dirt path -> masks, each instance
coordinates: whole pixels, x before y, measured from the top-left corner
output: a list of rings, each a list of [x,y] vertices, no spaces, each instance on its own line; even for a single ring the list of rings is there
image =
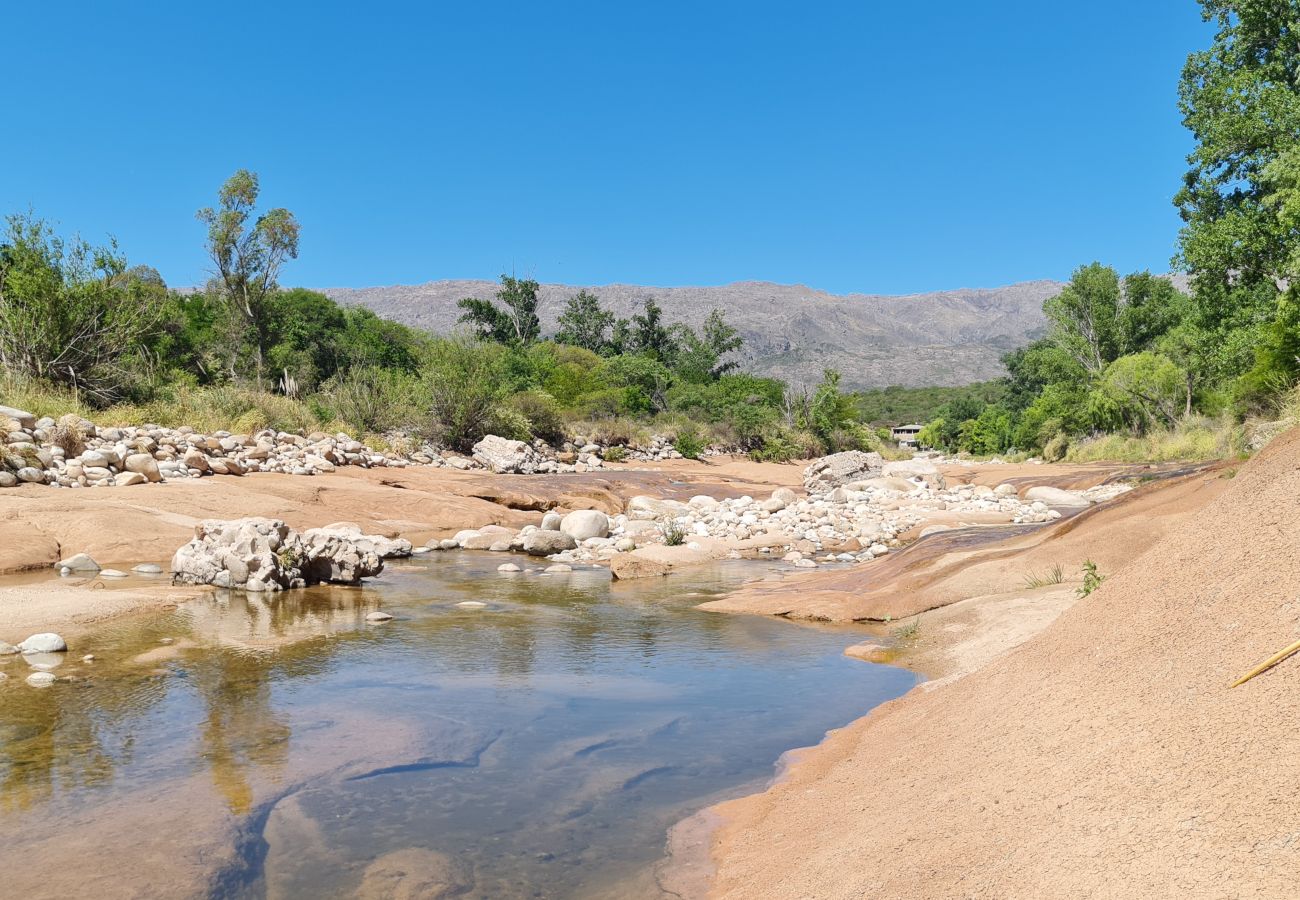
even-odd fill
[[[919,663],[957,676],[938,689],[916,691],[833,734],[769,791],[714,808],[726,822],[715,835],[713,896],[726,898],[991,897],[1293,897],[1300,854],[1300,807],[1293,800],[1300,769],[1300,664],[1293,660],[1235,690],[1227,687],[1235,677],[1300,635],[1300,556],[1293,539],[1300,525],[1300,434],[1284,435],[1234,477],[1169,486],[1095,514],[1023,556],[987,559],[934,579],[930,586],[948,590],[1046,561],[1052,543],[1102,560],[1141,539],[1146,549],[1132,554],[1094,594],[1071,605],[1063,590],[1044,589],[1064,611],[1040,634],[1027,640],[989,626],[1035,603],[1029,592],[1012,591],[927,614],[919,631]],[[945,649],[947,630],[955,628],[960,654]],[[1139,533],[1146,522],[1159,522],[1156,538]]]

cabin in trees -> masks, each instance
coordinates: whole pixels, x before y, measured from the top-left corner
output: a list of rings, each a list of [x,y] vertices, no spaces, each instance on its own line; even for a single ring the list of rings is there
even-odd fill
[[[896,425],[891,430],[891,438],[901,447],[915,449],[919,446],[917,437],[923,426],[918,424]]]

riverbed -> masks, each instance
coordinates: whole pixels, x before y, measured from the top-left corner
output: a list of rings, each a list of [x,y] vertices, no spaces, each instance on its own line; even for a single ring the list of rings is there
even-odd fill
[[[500,553],[438,554],[395,566],[363,588],[321,588],[264,598],[236,593],[205,595],[171,611],[118,619],[77,639],[64,659],[5,658],[0,696],[0,861],[11,887],[97,896],[337,897],[367,895],[399,882],[476,897],[658,896],[646,874],[663,855],[667,829],[703,806],[762,787],[783,751],[806,745],[914,686],[916,674],[849,659],[841,651],[865,636],[862,628],[798,625],[769,618],[712,614],[693,607],[774,571],[762,562],[724,561],[668,578],[613,583],[600,567],[546,575],[534,561],[519,573],[499,573]],[[32,662],[53,667],[59,682],[41,690],[24,681]],[[383,624],[366,621],[378,609],[395,617]]]

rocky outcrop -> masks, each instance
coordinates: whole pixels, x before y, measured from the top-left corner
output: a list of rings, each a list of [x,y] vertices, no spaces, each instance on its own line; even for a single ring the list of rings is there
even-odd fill
[[[848,483],[863,480],[881,475],[885,462],[879,453],[853,450],[837,453],[819,458],[809,465],[804,471],[804,487],[810,495],[823,494]]]
[[[373,540],[367,536],[336,529],[312,529],[300,534],[280,520],[265,518],[247,518],[231,521],[207,520],[196,526],[194,538],[176,552],[170,566],[176,581],[258,592],[283,590],[323,582],[354,584],[383,570],[383,562]]]
[[[537,472],[542,461],[540,454],[528,443],[492,435],[488,435],[473,446],[472,459],[487,469],[498,474],[532,474]]]

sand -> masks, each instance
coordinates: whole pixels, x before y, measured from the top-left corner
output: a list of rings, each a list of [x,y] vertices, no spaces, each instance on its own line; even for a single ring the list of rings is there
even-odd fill
[[[1300,635],[1300,557],[1294,537],[1300,527],[1300,435],[1291,432],[1213,489],[1174,486],[1149,492],[1184,511],[1164,508],[1161,534],[1089,596],[1067,607],[1046,629],[1005,652],[981,650],[942,687],[913,692],[828,737],[767,792],[715,807],[724,823],[713,839],[715,874],[709,895],[722,898],[975,897],[1294,897],[1300,853],[1300,805],[1294,801],[1300,770],[1300,657],[1237,688],[1227,687],[1235,677]],[[1093,527],[1094,556],[1103,560],[1107,543],[1134,539]],[[1060,539],[1089,534],[1086,520]]]

